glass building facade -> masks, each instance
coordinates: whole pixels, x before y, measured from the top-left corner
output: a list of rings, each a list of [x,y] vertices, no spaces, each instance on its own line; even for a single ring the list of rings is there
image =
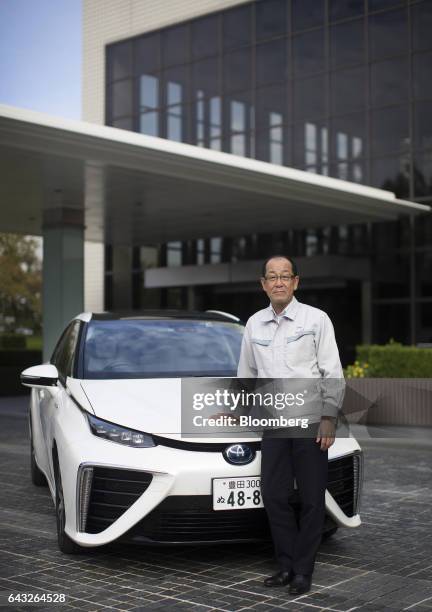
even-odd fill
[[[113,126],[292,167],[394,191],[398,197],[429,203],[432,199],[432,6],[431,0],[257,0],[107,46],[106,55],[106,123]],[[228,262],[263,258],[276,251],[298,256],[336,254],[353,257],[368,257],[372,264],[373,340],[381,343],[392,337],[405,343],[432,342],[432,223],[429,214],[414,218],[402,217],[396,222],[291,231],[289,227],[276,234],[256,234],[234,238],[218,237],[158,246],[158,265],[177,265]],[[354,303],[359,297],[355,287],[345,286],[327,307],[330,315],[341,295],[356,317]],[[184,290],[171,289],[161,295],[161,305],[184,306]],[[201,296],[205,307],[221,305],[208,288]],[[322,304],[324,289],[302,299]],[[236,303],[225,297],[227,306],[235,310]]]

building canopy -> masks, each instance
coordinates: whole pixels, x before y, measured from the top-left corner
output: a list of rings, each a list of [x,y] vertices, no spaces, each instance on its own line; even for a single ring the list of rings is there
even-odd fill
[[[43,219],[56,209],[75,210],[84,217],[85,240],[139,245],[210,236],[233,236],[290,229],[396,219],[399,214],[429,211],[429,206],[397,199],[391,192],[255,160],[114,128],[58,118],[31,111],[0,105],[0,231],[38,235],[42,234]]]

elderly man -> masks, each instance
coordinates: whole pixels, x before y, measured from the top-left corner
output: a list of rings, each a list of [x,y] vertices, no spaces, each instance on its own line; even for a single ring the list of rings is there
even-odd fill
[[[325,491],[327,483],[328,449],[334,442],[334,418],[323,411],[315,422],[309,425],[308,437],[294,435],[278,436],[265,431],[262,441],[262,494],[270,525],[279,572],[265,579],[264,584],[269,587],[289,585],[289,594],[299,595],[310,591],[315,558],[321,538],[325,514]],[[293,294],[300,283],[296,265],[289,256],[273,256],[264,263],[261,281],[262,287],[270,300],[270,305],[254,314],[248,321],[245,329],[238,369],[238,377],[317,379],[343,379],[343,374],[332,324],[325,312],[297,301]],[[292,499],[296,479],[300,501],[300,514],[298,522]]]

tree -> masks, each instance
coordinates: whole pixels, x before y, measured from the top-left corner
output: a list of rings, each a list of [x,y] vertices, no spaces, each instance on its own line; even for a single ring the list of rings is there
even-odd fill
[[[36,333],[41,331],[41,302],[42,280],[41,262],[37,255],[38,242],[33,237],[0,233],[0,314],[3,318],[10,317],[14,318],[13,328],[24,326],[31,327]]]

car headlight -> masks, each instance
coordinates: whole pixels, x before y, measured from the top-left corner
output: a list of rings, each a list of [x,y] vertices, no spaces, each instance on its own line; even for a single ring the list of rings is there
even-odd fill
[[[151,436],[147,433],[141,432],[113,424],[88,414],[87,415],[88,420],[92,433],[98,437],[106,439],[123,445],[142,448],[153,447],[156,445]]]

